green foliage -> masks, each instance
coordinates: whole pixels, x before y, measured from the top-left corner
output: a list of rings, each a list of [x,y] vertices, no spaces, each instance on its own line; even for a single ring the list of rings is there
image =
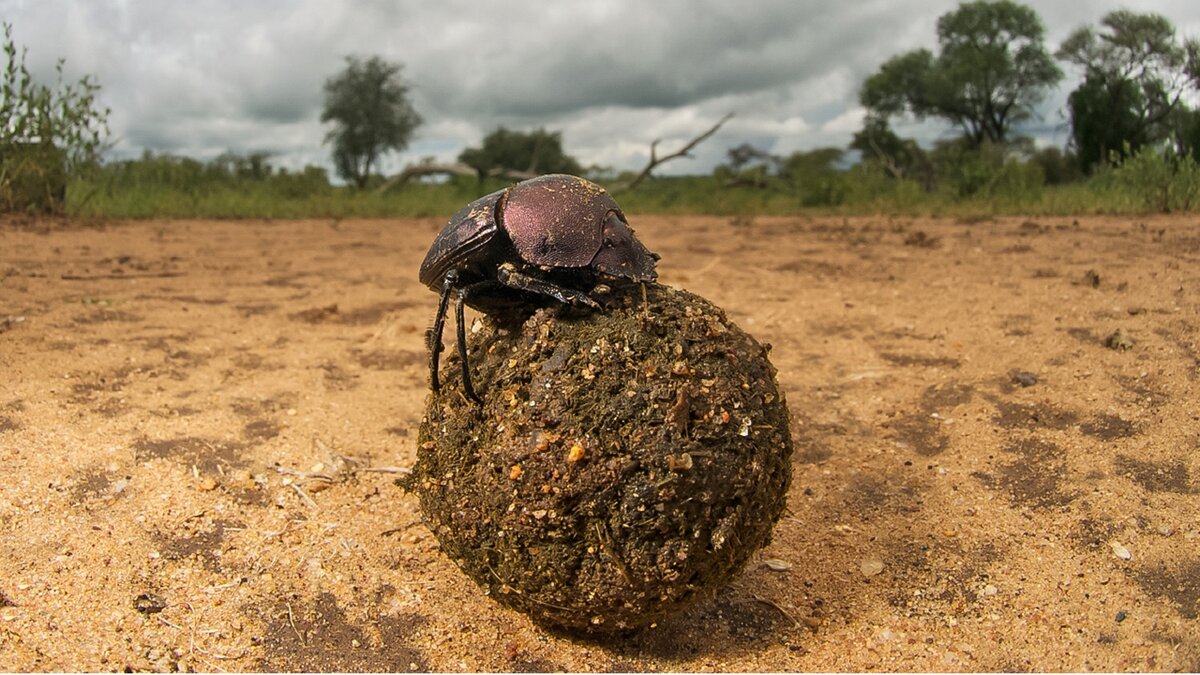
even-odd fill
[[[1030,161],[1037,164],[1041,169],[1046,185],[1060,185],[1079,182],[1083,181],[1084,175],[1080,168],[1078,158],[1071,152],[1065,152],[1061,149],[1056,147],[1047,147],[1034,151],[1030,157]]]
[[[779,170],[780,177],[786,181],[797,196],[802,206],[836,206],[844,203],[847,189],[845,174],[836,167],[845,154],[843,149],[829,147],[797,152],[782,160]]]
[[[972,149],[964,141],[951,141],[939,145],[931,156],[936,169],[938,189],[945,191],[956,198],[967,198],[975,196],[1009,198],[1036,198],[1045,183],[1044,173],[1039,163],[1023,161],[1015,155],[1009,146],[988,143]]]
[[[716,167],[713,176],[724,189],[740,187],[779,192],[789,196],[800,206],[834,206],[844,203],[848,188],[845,173],[837,166],[846,154],[842,149],[831,147],[796,152],[785,158],[777,157],[747,144],[729,150],[730,163]]]
[[[1190,154],[1194,156],[1200,156],[1200,110],[1191,110],[1184,106],[1178,106],[1169,120],[1171,131],[1171,137],[1175,142],[1177,154]]]
[[[1029,7],[1008,0],[965,2],[958,9],[939,18],[937,28],[939,52],[936,58],[929,50],[921,49],[896,56],[883,64],[878,72],[865,81],[860,92],[860,100],[873,116],[885,119],[906,112],[920,119],[935,117],[944,119],[959,127],[969,145],[1006,142],[1013,124],[1029,117],[1048,89],[1061,80],[1062,74],[1044,48],[1044,28],[1038,15]]]
[[[1192,154],[1177,154],[1173,148],[1158,149],[1152,146],[1146,146],[1135,152],[1126,149],[1124,160],[1114,160],[1114,167],[1097,175],[1092,184],[1100,192],[1117,193],[1142,208],[1161,212],[1190,211],[1200,206],[1200,166]]]
[[[387,62],[377,56],[364,60],[347,56],[347,66],[342,72],[326,81],[324,109],[321,116],[321,122],[334,124],[325,141],[333,143],[333,160],[340,176],[362,188],[366,186],[377,167],[380,157],[390,151],[399,151],[405,148],[422,120],[409,101],[409,89],[400,76],[402,65]]]
[[[464,149],[459,157],[459,161],[475,169],[481,177],[509,172],[582,174],[583,169],[577,160],[565,153],[562,147],[561,132],[549,132],[541,128],[528,132],[509,130],[503,127],[498,127],[484,138],[480,147]]]
[[[725,187],[744,186],[765,189],[772,188],[772,175],[778,168],[782,160],[766,151],[758,148],[749,143],[743,143],[727,150],[728,163],[715,166],[713,176]]]
[[[57,63],[57,82],[54,88],[36,83],[25,65],[26,50],[18,50],[11,36],[11,26],[5,22],[3,42],[6,64],[0,79],[0,212],[23,211],[59,212],[65,203],[68,178],[95,166],[108,132],[107,121],[108,110],[99,108],[96,98],[100,87],[89,75],[74,83],[63,82],[63,60]]]
[[[1081,67],[1085,79],[1069,98],[1073,140],[1082,167],[1088,171],[1113,157],[1122,160],[1145,145],[1164,140],[1172,134],[1172,118],[1183,105],[1181,98],[1184,92],[1200,83],[1200,44],[1192,40],[1179,41],[1172,22],[1158,14],[1117,10],[1104,15],[1099,31],[1085,26],[1071,34],[1056,53],[1057,58]]]
[[[868,114],[864,120],[863,129],[855,134],[848,148],[861,152],[864,161],[874,162],[887,171],[890,176],[897,179],[909,178],[918,181],[928,190],[933,188],[933,171],[928,156],[913,139],[900,137],[892,131],[887,118],[876,114]]]
[[[1123,158],[1125,149],[1137,150],[1151,140],[1148,126],[1140,119],[1138,110],[1144,108],[1144,95],[1132,81],[1121,79],[1109,80],[1101,76],[1089,75],[1081,85],[1069,95],[1068,102],[1072,131],[1072,142],[1076,150],[1080,169],[1090,171],[1111,157]]]

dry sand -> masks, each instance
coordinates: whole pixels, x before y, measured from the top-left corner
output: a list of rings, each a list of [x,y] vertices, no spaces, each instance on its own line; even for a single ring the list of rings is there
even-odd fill
[[[442,221],[148,221],[94,225],[49,220],[0,226],[0,670],[977,670],[1199,670],[1200,650],[1200,227],[1193,218],[1017,218],[974,222],[888,218],[800,218],[632,217],[640,238],[662,256],[661,281],[708,297],[772,350],[792,412],[797,451],[789,509],[769,546],[718,596],[634,638],[584,643],[548,634],[482,595],[443,555],[390,469],[409,467],[428,385],[422,334],[437,298],[415,280],[417,266]]]

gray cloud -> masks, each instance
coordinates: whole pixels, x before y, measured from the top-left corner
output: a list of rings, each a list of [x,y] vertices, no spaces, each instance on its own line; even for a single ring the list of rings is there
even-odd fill
[[[408,151],[389,160],[391,170],[424,155],[450,160],[497,125],[561,129],[567,150],[584,162],[629,169],[643,165],[653,139],[672,150],[732,110],[737,115],[713,140],[697,148],[695,159],[664,166],[668,172],[705,172],[723,159],[726,148],[747,141],[776,153],[847,143],[862,121],[856,93],[862,80],[895,53],[933,44],[935,19],[958,4],[949,0],[875,0],[838,3],[788,0],[687,2],[683,0],[543,3],[514,0],[505,3],[360,1],[352,3],[206,0],[184,4],[152,1],[0,0],[0,15],[13,24],[16,40],[30,48],[29,63],[40,76],[52,75],[55,59],[65,57],[68,78],[92,72],[102,85],[120,155],[137,155],[145,148],[209,158],[224,151],[271,151],[285,167],[328,162],[319,118],[323,82],[341,68],[345,55],[377,55],[404,63],[416,107],[426,120]],[[1031,2],[1046,22],[1051,50],[1071,31],[1120,5],[1110,0],[1063,2]],[[1048,141],[1063,143],[1065,88],[1049,97],[1027,130]],[[1138,7],[1168,15],[1184,34],[1200,35],[1200,6],[1189,0],[1153,0]],[[899,128],[926,141],[954,134],[943,125],[908,123]]]

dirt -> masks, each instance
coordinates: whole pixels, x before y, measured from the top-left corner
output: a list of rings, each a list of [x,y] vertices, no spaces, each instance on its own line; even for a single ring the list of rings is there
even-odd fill
[[[539,310],[524,321],[504,314],[483,322],[470,334],[472,377],[481,396],[480,406],[469,404],[457,352],[448,360],[437,396],[431,397],[419,431],[417,463],[401,484],[419,496],[423,516],[445,552],[496,601],[518,608],[548,628],[576,634],[616,634],[659,623],[721,590],[768,540],[786,505],[793,453],[788,413],[765,348],[701,297],[657,284],[627,284],[604,294],[604,312],[582,311],[561,304]]]
[[[415,281],[416,269],[442,221],[147,221],[96,225],[51,221],[0,225],[0,599],[0,670],[794,670],[1200,670],[1200,231],[1193,217],[988,219],[651,217],[630,216],[640,239],[662,256],[659,281],[707,297],[771,350],[793,418],[794,474],[787,508],[770,544],[716,596],[636,636],[594,642],[558,638],[488,598],[443,554],[419,517],[416,499],[392,484],[413,463],[428,377],[422,340],[437,298]]]

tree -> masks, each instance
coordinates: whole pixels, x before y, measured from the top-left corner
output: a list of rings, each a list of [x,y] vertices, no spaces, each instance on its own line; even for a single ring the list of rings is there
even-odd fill
[[[1200,86],[1200,44],[1193,40],[1180,41],[1171,22],[1159,14],[1117,10],[1104,15],[1098,31],[1087,25],[1070,34],[1056,53],[1057,58],[1082,68],[1085,80],[1069,97],[1073,142],[1085,170],[1113,156],[1123,157],[1126,152],[1135,152],[1143,145],[1165,139],[1172,133],[1172,116],[1183,104],[1181,98],[1187,89]]]
[[[976,147],[985,142],[1005,143],[1013,125],[1031,116],[1035,106],[1063,75],[1043,46],[1044,28],[1038,15],[1029,7],[1007,0],[962,3],[958,9],[940,17],[937,26],[939,52],[937,56],[924,48],[893,57],[865,81],[860,91],[860,100],[872,115],[886,118],[907,112],[919,119],[931,117],[943,118],[958,126],[969,146]]]
[[[782,158],[774,155],[749,143],[742,143],[727,150],[728,163],[715,166],[713,173],[723,187],[745,187],[766,188],[769,184],[768,176],[782,163]]]
[[[900,138],[891,128],[886,118],[876,115],[868,115],[864,120],[863,129],[855,134],[848,148],[860,151],[864,161],[873,161],[885,169],[890,176],[897,179],[908,178],[920,180],[927,188],[931,186],[932,174],[926,154],[912,138]]]
[[[529,132],[514,131],[499,126],[484,138],[480,147],[464,149],[459,156],[459,161],[473,168],[481,179],[490,175],[504,175],[515,178],[525,178],[547,173],[580,174],[583,170],[578,161],[563,151],[560,132],[548,132],[542,127]]]
[[[1077,157],[1071,152],[1065,152],[1057,147],[1045,147],[1036,150],[1032,153],[1029,160],[1041,168],[1046,185],[1059,185],[1078,181],[1083,178]]]
[[[1132,81],[1123,79],[1111,79],[1094,74],[1088,76],[1068,97],[1068,107],[1071,123],[1071,144],[1075,148],[1077,161],[1082,170],[1089,171],[1101,163],[1111,159],[1124,157],[1126,150],[1135,151],[1150,141],[1151,123],[1138,112],[1146,109],[1144,95]]]
[[[769,167],[779,163],[780,158],[749,143],[743,143],[727,150],[727,155],[729,159],[729,167],[736,172],[752,166],[762,166]]]
[[[1195,158],[1200,158],[1200,110],[1194,110],[1181,105],[1176,110],[1169,120],[1172,131],[1172,135],[1175,140],[1177,155],[1190,155]]]
[[[384,61],[378,56],[363,60],[352,56],[347,58],[347,68],[325,82],[325,103],[321,118],[322,123],[332,122],[334,126],[327,134],[325,141],[333,144],[333,158],[339,175],[360,188],[364,188],[383,154],[404,149],[422,120],[409,101],[409,88],[399,76],[403,65]]]
[[[58,212],[64,205],[68,177],[97,164],[108,134],[108,109],[99,107],[97,99],[100,87],[89,75],[73,83],[63,83],[63,60],[57,63],[57,85],[53,88],[36,83],[25,65],[26,49],[18,50],[12,38],[10,23],[3,25],[3,48],[6,58],[6,65],[0,78],[0,211],[27,210]]]

